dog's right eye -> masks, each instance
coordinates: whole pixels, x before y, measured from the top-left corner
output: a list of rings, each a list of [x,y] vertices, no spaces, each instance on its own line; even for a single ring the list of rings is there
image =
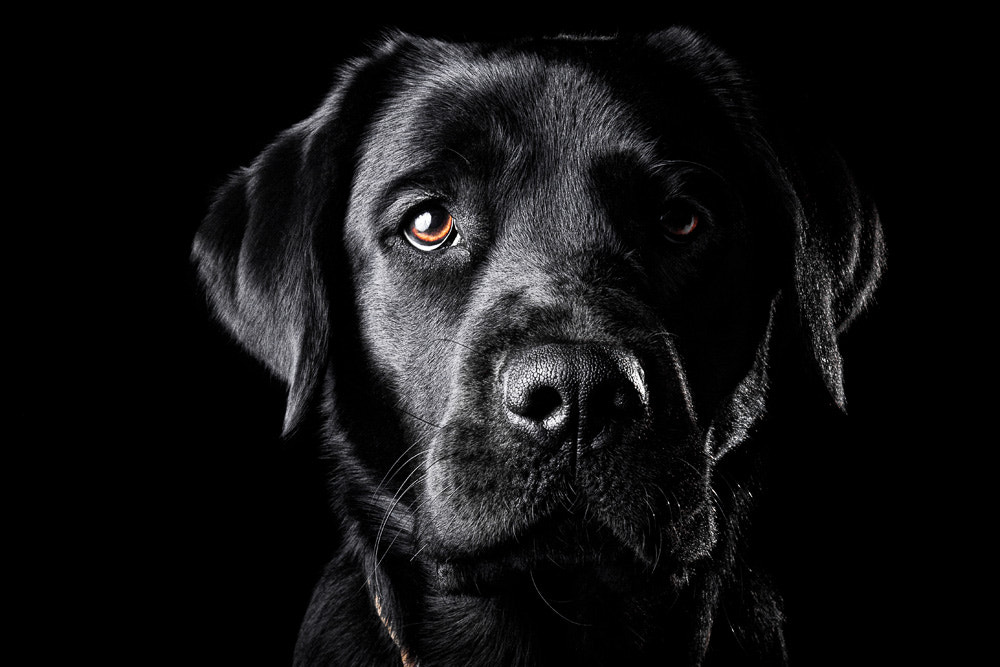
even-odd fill
[[[403,233],[409,243],[419,250],[426,251],[435,250],[447,244],[454,245],[459,239],[458,233],[453,216],[442,206],[435,206],[429,208],[425,208],[409,218],[404,226]]]

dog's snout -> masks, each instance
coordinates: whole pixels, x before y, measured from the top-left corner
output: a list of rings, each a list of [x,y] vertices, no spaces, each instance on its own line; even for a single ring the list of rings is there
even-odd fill
[[[648,400],[646,384],[641,364],[633,354],[619,347],[596,344],[549,344],[515,351],[508,355],[501,374],[503,407],[512,426],[533,443],[558,446],[572,444],[578,447],[590,447],[608,444],[622,428],[643,418]]]

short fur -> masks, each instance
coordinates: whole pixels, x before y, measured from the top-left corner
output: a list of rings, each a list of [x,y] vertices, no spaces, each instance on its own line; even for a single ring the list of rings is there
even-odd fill
[[[682,28],[645,37],[535,39],[503,44],[454,44],[396,34],[342,70],[328,98],[312,116],[287,131],[222,189],[195,241],[194,256],[210,302],[231,333],[290,387],[284,429],[316,429],[331,468],[330,499],[341,526],[340,550],[317,585],[298,640],[296,665],[393,665],[708,664],[730,646],[742,652],[741,664],[785,662],[780,595],[743,558],[762,448],[751,436],[767,414],[774,360],[802,340],[834,403],[845,406],[839,336],[869,300],[884,264],[878,218],[835,155],[787,151],[760,120],[750,84],[736,63],[702,37]],[[401,228],[428,205],[446,207],[460,232],[457,242],[429,253],[410,247]],[[545,373],[548,385],[578,387],[564,417],[534,416],[522,404]],[[664,227],[665,211],[696,213],[699,234],[682,240]],[[613,383],[613,405],[590,398]]]

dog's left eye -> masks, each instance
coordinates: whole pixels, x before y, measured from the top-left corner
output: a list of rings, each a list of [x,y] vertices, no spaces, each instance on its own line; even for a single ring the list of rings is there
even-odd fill
[[[453,245],[458,241],[459,237],[453,216],[443,206],[435,206],[429,208],[425,208],[409,218],[403,230],[404,235],[411,245],[423,251],[429,251],[437,249],[447,244]]]

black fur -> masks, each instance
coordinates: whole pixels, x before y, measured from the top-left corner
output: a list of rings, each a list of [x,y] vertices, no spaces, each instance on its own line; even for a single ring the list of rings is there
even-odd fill
[[[838,336],[869,300],[884,263],[878,218],[833,152],[787,150],[760,119],[750,83],[728,57],[697,34],[675,29],[644,38],[562,38],[502,44],[450,44],[397,34],[345,68],[321,109],[285,133],[222,190],[196,239],[194,255],[210,301],[233,335],[289,385],[285,431],[316,429],[331,469],[330,498],[341,525],[340,551],[318,584],[300,633],[296,664],[399,665],[403,655],[421,665],[705,664],[735,646],[749,663],[780,664],[786,660],[780,596],[744,558],[762,447],[752,436],[766,414],[777,355],[804,348],[837,406],[845,404]],[[427,253],[410,246],[401,231],[406,221],[433,204],[452,213],[459,241]],[[694,213],[699,223],[691,237],[672,237],[665,226]],[[553,388],[575,392],[556,407],[538,397]]]

